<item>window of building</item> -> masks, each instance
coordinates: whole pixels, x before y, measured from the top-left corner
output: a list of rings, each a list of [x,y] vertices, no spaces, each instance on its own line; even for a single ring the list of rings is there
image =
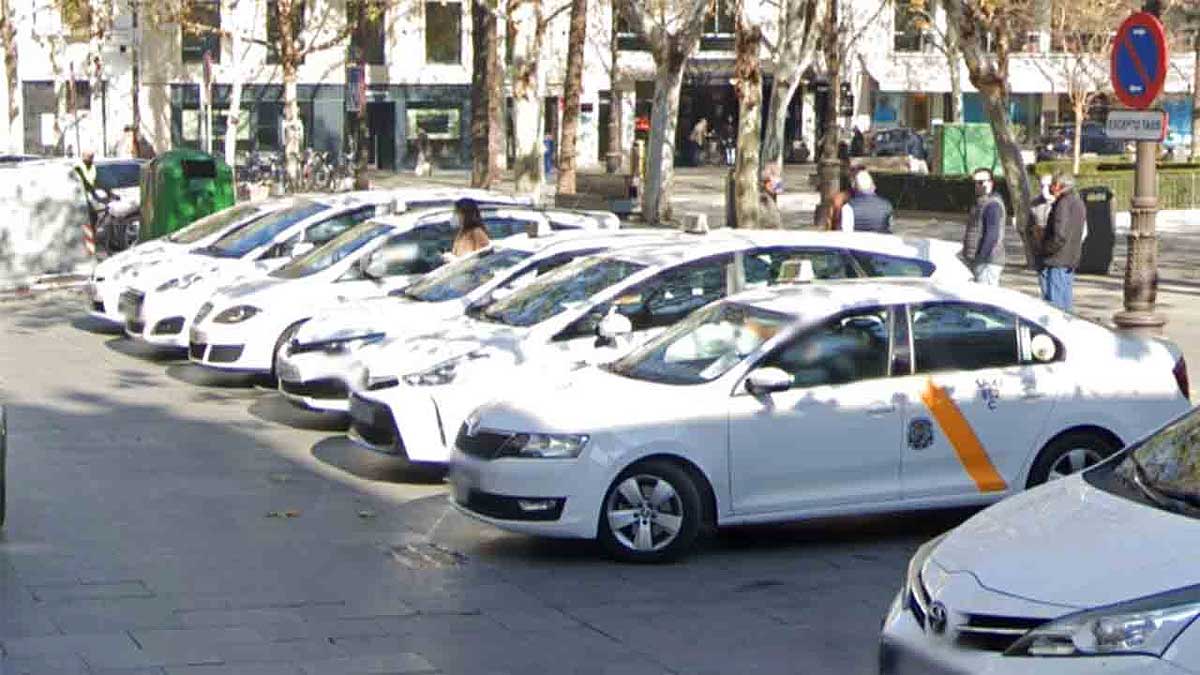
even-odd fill
[[[182,24],[181,37],[181,58],[184,63],[198,63],[203,61],[204,54],[208,53],[214,62],[220,62],[220,37],[219,33],[221,21],[220,0],[194,0],[188,7],[186,21]]]
[[[898,52],[922,52],[925,44],[925,36],[923,28],[923,18],[906,2],[896,2],[894,10],[894,50]]]
[[[644,41],[636,34],[623,13],[614,7],[613,15],[614,28],[619,50],[640,51],[648,50],[648,44]]]
[[[280,13],[277,0],[267,0],[267,64],[280,64],[280,52],[279,45],[282,40],[280,18]],[[294,43],[298,45],[302,42],[298,39],[304,27],[305,3],[301,0],[293,0],[292,7],[292,34]],[[303,62],[303,57],[299,60]]]
[[[354,28],[350,37],[350,52],[347,59],[356,64],[361,60],[373,65],[385,65],[386,23],[386,6],[378,0],[351,0],[347,7],[348,15],[347,19]]]
[[[425,3],[425,36],[426,58],[427,63],[452,64],[460,64],[462,60],[462,2],[445,2],[441,0],[430,0]]]
[[[917,373],[972,370],[1013,366],[1021,362],[1019,351],[1016,317],[999,309],[983,305],[950,302],[946,303],[929,303],[912,308],[912,338],[915,356],[915,368]]]
[[[734,34],[736,30],[735,0],[714,0],[712,7],[704,22],[700,47],[701,51],[729,51],[734,49]]]

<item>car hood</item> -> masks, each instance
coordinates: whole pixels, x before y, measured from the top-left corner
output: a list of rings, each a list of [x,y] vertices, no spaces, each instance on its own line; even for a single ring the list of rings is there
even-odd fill
[[[186,252],[182,246],[164,241],[153,241],[138,245],[133,248],[114,254],[96,265],[95,270],[97,276],[102,277],[126,274],[142,267],[155,264],[180,255]]]
[[[476,321],[463,317],[462,319],[443,322],[434,330],[401,336],[389,335],[387,342],[364,349],[360,361],[372,375],[388,374],[399,375],[421,370],[472,353],[487,353],[489,362],[505,359],[518,366],[529,357],[526,339],[529,330]]]
[[[1096,488],[1078,476],[1071,476],[1012,497],[986,509],[951,532],[933,552],[932,559],[948,572],[968,572],[989,590],[1036,602],[1081,608],[1098,606],[1128,600],[1196,583],[1195,554],[1200,548],[1200,520],[1157,509]]]
[[[433,303],[415,302],[403,297],[381,296],[330,305],[303,326],[297,334],[297,340],[302,343],[318,342],[382,332],[393,338],[428,333],[462,316],[463,307],[462,303]]]
[[[129,285],[140,290],[149,291],[153,290],[163,283],[175,278],[181,278],[190,274],[199,274],[206,286],[223,286],[250,277],[263,276],[273,268],[269,265],[257,262],[232,259],[217,259],[205,256],[186,255],[173,260],[170,265],[158,265],[137,271],[136,277],[130,279]]]

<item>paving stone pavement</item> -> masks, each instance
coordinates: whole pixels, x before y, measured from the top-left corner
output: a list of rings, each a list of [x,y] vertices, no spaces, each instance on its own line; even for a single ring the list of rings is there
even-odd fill
[[[683,563],[653,568],[607,563],[591,543],[536,540],[479,526],[449,509],[439,477],[406,473],[386,458],[364,454],[339,436],[344,421],[297,411],[250,379],[205,373],[173,355],[145,350],[84,318],[78,291],[57,290],[0,301],[0,400],[10,406],[9,521],[0,533],[0,674],[41,673],[421,673],[509,675],[539,672],[609,675],[874,672],[878,620],[896,590],[909,555],[919,543],[961,522],[971,511],[950,511],[821,521],[726,531]],[[1200,365],[1200,321],[1194,265],[1200,238],[1182,234],[1164,238],[1161,305],[1171,319],[1167,333]],[[1078,301],[1082,312],[1104,319],[1120,305],[1120,277],[1082,277]],[[920,216],[901,219],[901,231],[954,237],[957,225]],[[1028,271],[1008,270],[1004,283],[1028,290],[1037,286]]]

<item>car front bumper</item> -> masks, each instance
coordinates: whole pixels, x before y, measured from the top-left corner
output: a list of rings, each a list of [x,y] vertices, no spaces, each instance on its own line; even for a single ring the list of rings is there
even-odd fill
[[[274,348],[282,329],[276,330],[268,317],[255,316],[240,324],[220,324],[213,322],[210,316],[199,324],[191,327],[188,332],[188,360],[208,368],[241,372],[269,373],[273,370]]]
[[[452,421],[445,416],[432,395],[415,388],[400,385],[377,391],[355,391],[349,397],[349,411],[351,418],[350,438],[360,445],[376,452],[412,462],[446,464],[450,458],[449,446],[466,413]]]
[[[207,297],[207,292],[175,291],[147,292],[128,289],[122,294],[121,307],[126,334],[130,337],[142,340],[155,346],[184,349],[189,346],[188,335],[196,313]],[[133,314],[127,310],[126,298],[132,294],[141,294],[140,306]]]
[[[91,280],[86,287],[86,299],[89,315],[94,318],[110,324],[119,325],[124,324],[125,320],[118,307],[120,297],[124,286],[115,280],[106,279],[98,281]]]
[[[357,358],[353,352],[308,351],[297,353],[285,353],[280,360],[277,374],[280,393],[295,405],[312,410],[344,413],[349,411],[349,394]]]
[[[884,620],[879,649],[879,674],[884,675],[1067,675],[1082,675],[1102,672],[1111,675],[1185,675],[1192,672],[1181,668],[1169,661],[1148,656],[1077,657],[1027,657],[1005,656],[1000,652],[966,648],[958,645],[952,637],[930,635],[923,629],[899,594],[893,602]]]

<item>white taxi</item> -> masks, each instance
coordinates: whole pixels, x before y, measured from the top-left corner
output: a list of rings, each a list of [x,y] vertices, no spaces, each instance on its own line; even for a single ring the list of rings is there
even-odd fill
[[[946,535],[921,547],[910,563],[903,586],[885,617],[880,646],[880,671],[886,675],[953,673],[1012,675],[1108,673],[1123,675],[1180,675],[1200,671],[1200,583],[1194,566],[1200,539],[1200,412],[1195,411],[1175,420],[1101,465],[989,507]]]
[[[577,260],[494,302],[472,307],[466,318],[413,338],[402,338],[361,349],[364,371],[350,400],[351,438],[369,448],[414,462],[447,463],[456,430],[475,407],[505,392],[499,383],[526,382],[542,373],[614,359],[635,343],[644,341],[703,306],[745,286],[775,284],[802,263],[810,265],[815,277],[836,279],[883,272],[962,279],[969,277],[953,243],[876,234],[729,230],[688,237],[669,244],[644,246]]]
[[[213,294],[198,312],[192,324],[189,342],[189,357],[193,362],[216,369],[277,374],[284,346],[314,314],[331,305],[387,294],[410,283],[417,277],[440,267],[455,235],[454,208],[434,208],[377,218],[346,231],[326,244],[259,278],[231,284]],[[534,228],[597,229],[607,226],[616,216],[584,217],[572,211],[545,211],[521,207],[485,207],[480,209],[482,219],[494,237],[505,237]]]
[[[984,504],[1096,463],[1188,407],[1185,369],[1179,351],[1168,342],[1122,335],[1015,291],[973,284],[943,286],[921,281],[872,281],[801,285],[748,293],[708,307],[606,367],[582,369],[553,383],[504,390],[498,401],[476,410],[457,432],[451,475],[455,504],[469,514],[507,529],[542,535],[598,539],[613,556],[630,561],[662,561],[684,554],[704,527],[884,511]]]
[[[279,358],[278,377],[280,392],[298,407],[327,412],[347,412],[351,381],[359,356],[359,347],[407,335],[416,335],[459,317],[471,306],[489,303],[580,257],[613,249],[679,239],[678,233],[668,230],[626,230],[607,232],[576,230],[515,236],[494,242],[490,247],[431,272],[412,285],[383,297],[331,307],[302,324]]]
[[[288,200],[266,200],[238,204],[200,219],[185,228],[159,239],[143,242],[113,255],[98,263],[91,273],[87,289],[90,315],[95,318],[112,324],[123,324],[125,320],[118,307],[120,295],[142,269],[155,266],[211,244],[226,234],[249,224],[269,213],[288,205]]]

